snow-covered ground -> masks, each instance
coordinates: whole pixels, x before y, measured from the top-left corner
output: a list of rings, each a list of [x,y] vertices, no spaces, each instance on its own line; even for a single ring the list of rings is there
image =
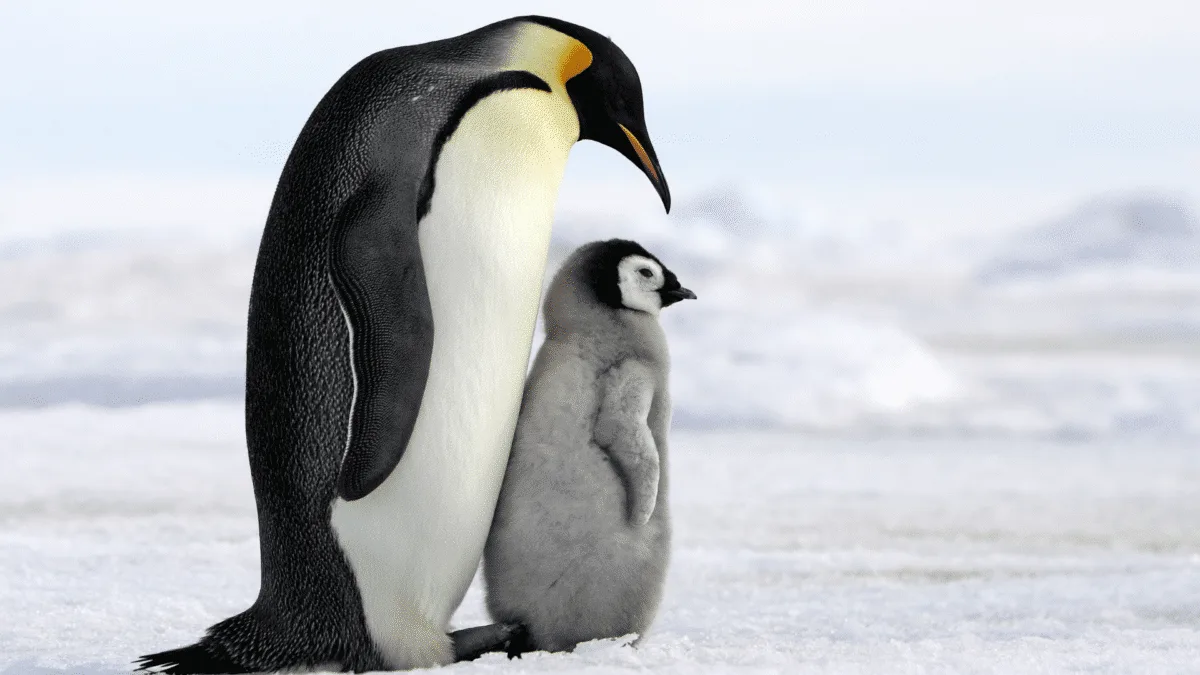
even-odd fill
[[[1075,444],[992,441],[821,440],[794,433],[677,433],[672,447],[672,504],[677,527],[668,592],[651,640],[639,650],[613,643],[588,645],[573,655],[530,655],[516,663],[497,656],[453,667],[449,672],[585,672],[1044,673],[1182,673],[1200,662],[1200,454],[1190,444]],[[237,404],[189,403],[111,410],[71,406],[0,413],[9,470],[0,474],[0,608],[0,673],[119,673],[137,654],[190,642],[202,628],[249,604],[257,590],[256,527]],[[483,622],[482,589],[475,585],[455,620],[461,626]]]
[[[892,672],[1190,672],[1200,663],[1200,263],[1200,225],[1182,200],[1158,196],[1107,197],[1022,232],[946,236],[888,223],[827,228],[780,202],[725,189],[681,199],[670,219],[654,214],[599,215],[595,207],[560,209],[551,264],[584,240],[620,235],[644,242],[701,297],[663,312],[672,350],[676,428],[671,469],[677,536],[669,593],[652,640],[639,650],[603,643],[566,655],[484,660],[451,671]],[[253,232],[184,232],[165,228],[0,232],[0,429],[7,471],[0,471],[0,674],[119,671],[137,654],[190,642],[207,625],[246,606],[257,590],[257,544],[240,409],[246,305],[255,252]],[[456,618],[462,627],[484,621],[481,589],[475,587]]]

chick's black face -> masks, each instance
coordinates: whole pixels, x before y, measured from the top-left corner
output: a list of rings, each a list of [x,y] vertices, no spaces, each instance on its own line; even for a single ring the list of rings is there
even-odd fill
[[[599,302],[615,310],[632,310],[656,315],[661,309],[684,299],[696,299],[696,294],[681,285],[676,275],[664,266],[659,259],[634,241],[613,239],[587,245],[583,263],[587,283]]]
[[[669,189],[646,128],[640,79],[632,62],[611,40],[587,28],[545,17],[529,17],[534,21],[559,31],[580,41],[592,53],[592,63],[565,84],[579,118],[581,140],[593,140],[615,149],[640,168],[653,184],[669,213],[671,200]]]

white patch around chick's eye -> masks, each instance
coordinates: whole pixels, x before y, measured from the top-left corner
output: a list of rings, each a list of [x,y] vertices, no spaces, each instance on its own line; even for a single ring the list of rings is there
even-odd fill
[[[618,282],[622,304],[628,308],[657,315],[662,307],[659,291],[665,282],[661,266],[653,260],[639,255],[630,255],[621,260],[618,266]]]

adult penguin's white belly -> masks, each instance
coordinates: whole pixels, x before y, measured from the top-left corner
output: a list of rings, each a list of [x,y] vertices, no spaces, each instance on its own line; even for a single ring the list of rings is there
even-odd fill
[[[402,459],[384,483],[361,500],[333,503],[332,527],[356,577],[369,633],[394,668],[448,663],[451,651],[445,632],[478,567],[501,486],[520,405],[539,303],[555,203],[568,154],[579,133],[577,115],[563,92],[556,86],[554,92],[515,90],[493,93],[469,110],[440,151],[429,213],[419,224],[419,242],[433,315],[434,339],[428,379],[414,430]]]

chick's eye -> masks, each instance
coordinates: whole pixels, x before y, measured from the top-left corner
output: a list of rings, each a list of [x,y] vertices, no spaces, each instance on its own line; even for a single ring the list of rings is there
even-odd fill
[[[648,278],[652,277],[653,275],[652,271],[647,268],[640,268],[638,271],[643,277]]]

